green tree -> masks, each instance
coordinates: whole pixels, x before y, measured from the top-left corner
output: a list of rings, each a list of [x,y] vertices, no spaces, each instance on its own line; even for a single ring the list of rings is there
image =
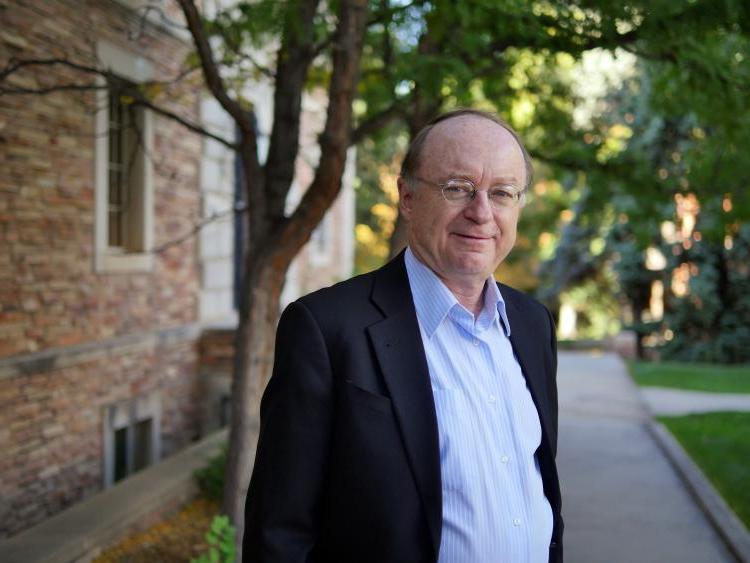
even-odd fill
[[[742,183],[749,170],[741,149],[750,142],[748,135],[750,73],[746,11],[718,11],[694,20],[688,50],[679,58],[655,44],[648,52],[642,46],[635,74],[606,98],[606,110],[594,118],[588,139],[596,157],[584,170],[589,202],[577,208],[572,224],[596,224],[598,232],[607,232],[607,245],[602,266],[615,268],[621,294],[633,310],[633,327],[641,337],[655,331],[668,339],[663,353],[684,358],[698,356],[715,361],[741,361],[744,329],[749,320],[734,293],[747,282],[747,271],[737,267],[736,254],[742,246],[742,224],[750,213],[748,194]],[[651,282],[660,277],[666,289],[666,315],[663,324],[645,322],[642,314],[648,304]],[[562,243],[548,268],[553,271],[571,271],[591,238],[585,235],[573,243],[574,251]],[[645,268],[645,252],[648,247],[661,248],[669,259],[661,275]],[[687,275],[689,296],[675,295],[671,289],[674,272]],[[664,39],[669,44],[676,36],[671,28]],[[692,201],[693,210],[686,212],[684,202]],[[618,131],[627,132],[615,143]]]

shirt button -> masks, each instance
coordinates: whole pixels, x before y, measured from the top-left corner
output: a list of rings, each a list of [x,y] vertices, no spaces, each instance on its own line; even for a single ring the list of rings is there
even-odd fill
[[[490,394],[488,397],[488,401],[493,404],[496,402],[496,398],[495,395]]]
[[[480,343],[478,339],[474,339],[473,341],[473,345],[475,346],[479,346]]]
[[[504,454],[501,458],[501,462],[504,464],[508,463],[509,459],[509,456],[505,455]]]
[[[519,527],[521,524],[521,520],[520,518],[516,518],[513,520],[513,524],[515,527]]]

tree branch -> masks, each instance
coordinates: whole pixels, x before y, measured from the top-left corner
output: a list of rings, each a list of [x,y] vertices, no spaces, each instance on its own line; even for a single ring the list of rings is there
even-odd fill
[[[241,202],[236,204],[232,207],[220,212],[215,212],[198,222],[194,224],[190,231],[176,238],[153,248],[148,252],[155,254],[161,253],[171,247],[178,245],[191,238],[207,225],[231,214],[243,212],[247,210],[246,204]]]
[[[238,102],[230,97],[220,75],[199,14],[197,8],[192,0],[177,0],[184,14],[200,60],[207,86],[213,95],[220,104],[232,117],[245,136],[254,136],[255,132],[252,121],[247,113]]]
[[[187,119],[174,112],[154,104],[142,96],[136,99],[133,105],[142,106],[147,108],[158,114],[168,118],[178,123],[189,130],[218,142],[231,150],[238,151],[238,144],[230,141]]]
[[[351,145],[355,145],[374,132],[385,126],[402,115],[406,105],[401,102],[409,98],[405,98],[393,102],[390,106],[378,113],[369,117],[360,123],[353,130],[351,134],[350,141]]]
[[[329,102],[325,129],[320,137],[321,156],[313,181],[291,216],[279,223],[277,231],[273,234],[289,262],[309,238],[313,227],[318,224],[340,191],[342,174],[344,169],[347,149],[350,143],[352,108],[364,38],[367,15],[367,0],[342,0],[340,4],[339,21],[339,34],[333,51],[333,68],[328,95]]]
[[[120,78],[108,71],[100,68],[73,62],[65,59],[25,59],[23,60],[12,60],[0,73],[0,95],[44,95],[57,92],[73,91],[82,92],[104,90],[110,88],[109,83],[121,82]],[[61,65],[77,71],[102,77],[107,80],[108,84],[89,83],[77,84],[58,84],[33,88],[28,87],[2,86],[3,82],[7,80],[15,73],[25,68],[37,66],[55,66]],[[143,106],[157,113],[178,123],[189,130],[214,140],[232,150],[238,150],[238,145],[210,131],[204,127],[170,110],[156,104],[145,96],[137,84],[135,87],[123,88],[122,93],[126,94],[134,99],[133,105]]]
[[[289,8],[286,13],[281,43],[277,59],[277,77],[274,94],[274,107],[273,126],[270,137],[268,155],[266,166],[267,173],[265,190],[268,208],[268,216],[275,220],[283,217],[287,194],[295,174],[295,161],[298,153],[300,128],[301,102],[309,66],[313,58],[314,32],[314,17],[317,11],[319,0],[301,0],[295,4],[295,9]]]

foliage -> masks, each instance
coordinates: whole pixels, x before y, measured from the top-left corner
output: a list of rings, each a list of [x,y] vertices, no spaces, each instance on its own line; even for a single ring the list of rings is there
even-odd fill
[[[750,473],[747,469],[747,461],[750,457],[750,442],[747,431],[750,426],[750,413],[730,412],[723,413],[717,412],[676,417],[665,417],[659,418],[675,436],[713,484],[744,524],[750,528]]]
[[[234,563],[236,556],[235,542],[236,530],[231,524],[229,518],[223,515],[216,515],[212,520],[210,528],[205,537],[208,547],[207,551],[197,558],[192,560],[191,563]]]
[[[724,393],[750,393],[750,365],[732,366],[723,365],[680,362],[654,362],[636,361],[628,364],[629,371],[636,382],[642,386],[656,386],[698,391]]]
[[[400,161],[406,148],[406,134],[396,126],[385,127],[383,141],[377,141],[372,137],[363,140],[357,152],[357,177],[355,182],[356,204],[356,240],[355,273],[359,274],[375,269],[384,263],[388,255],[390,238],[393,232],[397,210],[397,202],[398,198],[396,180]],[[385,141],[386,135],[390,140]]]
[[[740,148],[749,144],[750,105],[747,95],[738,96],[738,92],[749,92],[747,13],[735,14],[730,9],[722,15],[717,12],[678,23],[696,31],[679,56],[667,56],[664,51],[646,53],[641,43],[635,50],[641,54],[633,73],[603,98],[603,108],[591,116],[589,130],[583,133],[583,140],[593,150],[594,159],[568,144],[561,144],[559,160],[590,158],[583,177],[586,200],[574,208],[573,229],[563,235],[553,258],[544,267],[548,291],[553,294],[586,278],[596,278],[603,267],[616,273],[620,298],[630,313],[626,323],[642,338],[648,336],[651,341],[665,343],[662,353],[667,358],[728,362],[748,361],[749,319],[746,302],[748,275],[745,236],[740,224],[750,216],[750,203],[743,181],[750,172]],[[665,321],[650,318],[648,310],[652,286],[658,280],[665,289]],[[666,268],[646,267],[646,250],[659,249],[667,258]],[[607,246],[598,261],[587,255],[589,243],[604,234]],[[675,273],[687,274],[688,296],[672,291]],[[685,214],[685,200],[695,202],[692,210]],[[676,38],[670,30],[664,38],[668,43]],[[561,274],[582,271],[583,278]]]
[[[201,494],[208,499],[220,501],[222,497],[224,486],[227,455],[227,447],[225,444],[217,455],[210,458],[206,466],[195,471],[194,474]]]
[[[651,283],[659,276],[644,269],[643,252],[650,244],[660,244],[660,223],[675,217],[674,194],[696,192],[700,199],[716,192],[717,184],[736,201],[733,211],[713,222],[703,220],[706,237],[721,238],[731,222],[750,213],[740,179],[748,177],[748,161],[740,156],[740,147],[749,145],[747,120],[748,64],[747,33],[750,26],[747,6],[740,2],[630,2],[591,1],[575,6],[561,2],[532,3],[483,1],[468,3],[382,0],[373,4],[373,25],[369,26],[356,112],[362,124],[386,118],[400,134],[412,135],[436,112],[463,104],[497,111],[518,129],[535,158],[544,184],[562,186],[564,196],[553,200],[548,193],[541,198],[550,202],[525,209],[518,244],[499,274],[529,291],[538,288],[538,295],[554,309],[561,295],[591,281],[611,280],[613,270],[618,280],[619,295],[634,313],[628,323],[644,337],[657,327],[642,315]],[[625,68],[625,50],[638,56],[632,70],[613,77],[609,92],[593,104],[577,62],[594,49],[615,51],[617,64]],[[390,228],[378,229],[383,215],[374,216],[372,199],[389,206],[377,182],[364,179],[357,194],[369,203],[358,210],[360,250],[373,249],[365,269],[373,267],[385,255],[384,240]],[[391,137],[374,134],[369,145],[360,145],[360,163],[392,149]],[[518,275],[523,269],[538,271],[538,278]],[[624,224],[629,232],[610,234]]]
[[[680,297],[673,296],[668,300],[664,321],[671,337],[662,348],[663,358],[691,361],[737,363],[750,362],[750,277],[748,273],[750,261],[750,225],[743,225],[732,239],[732,248],[726,249],[723,243],[704,240],[694,243],[689,250],[680,254],[678,261],[689,266],[690,276],[688,294]]]

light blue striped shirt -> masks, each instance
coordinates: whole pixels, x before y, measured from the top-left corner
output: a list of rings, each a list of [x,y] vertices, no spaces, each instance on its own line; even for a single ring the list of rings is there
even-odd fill
[[[477,318],[459,303],[442,281],[407,248],[405,262],[427,360],[438,421],[443,504],[441,541],[438,562],[443,563],[538,563],[547,562],[553,524],[551,507],[544,494],[541,473],[534,453],[542,440],[539,417],[509,339],[510,329],[503,299],[493,278],[489,278],[484,290],[484,306]]]

